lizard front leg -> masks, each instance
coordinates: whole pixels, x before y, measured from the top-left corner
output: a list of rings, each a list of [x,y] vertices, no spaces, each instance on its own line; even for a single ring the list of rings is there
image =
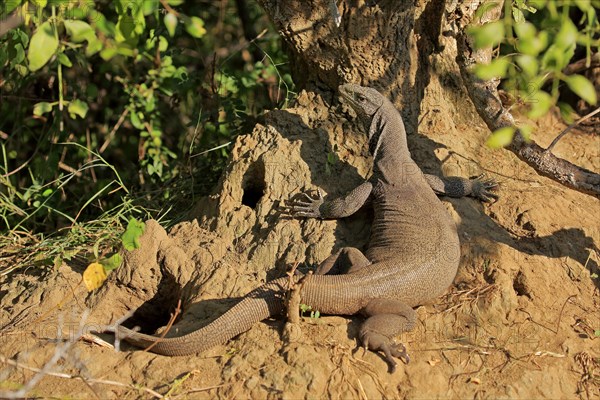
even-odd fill
[[[305,200],[298,200],[292,203],[290,208],[291,214],[295,217],[303,217],[327,219],[335,219],[350,216],[360,209],[368,200],[373,188],[372,183],[367,181],[357,187],[344,196],[335,199],[330,201],[325,201],[319,189],[317,198],[312,198],[304,193]]]
[[[493,179],[485,179],[483,175],[470,179],[452,176],[448,177],[441,177],[434,175],[424,174],[425,179],[436,194],[441,195],[458,198],[459,197],[470,196],[485,202],[489,202],[498,200],[498,195],[494,192],[498,185]]]

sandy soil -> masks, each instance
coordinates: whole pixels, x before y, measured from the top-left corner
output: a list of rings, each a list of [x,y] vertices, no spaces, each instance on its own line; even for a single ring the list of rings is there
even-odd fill
[[[330,106],[314,96],[302,92],[296,108],[269,113],[266,124],[237,140],[230,163],[213,195],[199,202],[192,217],[166,233],[155,221],[148,221],[141,249],[126,255],[126,264],[112,274],[102,289],[89,296],[81,282],[83,266],[65,264],[57,270],[30,269],[17,271],[0,283],[0,344],[2,389],[16,389],[35,378],[35,368],[75,377],[45,375],[28,394],[33,397],[87,398],[151,398],[158,394],[172,398],[489,398],[561,398],[600,399],[600,336],[600,283],[599,254],[600,201],[568,189],[538,175],[506,150],[488,150],[483,145],[487,132],[474,114],[458,120],[432,100],[423,102],[420,134],[408,137],[413,156],[426,172],[468,176],[484,172],[500,181],[500,201],[486,206],[472,199],[442,199],[458,224],[462,247],[462,262],[454,284],[445,295],[418,309],[417,329],[398,338],[407,346],[413,360],[390,375],[382,356],[357,348],[356,333],[361,319],[332,316],[305,318],[289,340],[282,339],[283,316],[259,323],[249,331],[202,354],[186,357],[163,357],[123,345],[120,353],[83,340],[63,342],[113,322],[135,309],[133,321],[149,333],[165,325],[180,298],[183,312],[168,335],[187,333],[209,322],[262,282],[284,275],[287,268],[300,261],[302,270],[323,260],[334,249],[345,245],[364,246],[369,235],[369,211],[340,221],[292,220],[281,215],[283,201],[302,191],[319,187],[332,196],[344,193],[369,174],[369,164],[364,139],[338,105],[336,118],[329,117]],[[597,136],[573,132],[560,142],[555,153],[592,170],[600,171],[600,142]],[[536,141],[546,146],[563,127],[553,116],[538,123]],[[328,152],[337,155],[337,162],[327,162]]]

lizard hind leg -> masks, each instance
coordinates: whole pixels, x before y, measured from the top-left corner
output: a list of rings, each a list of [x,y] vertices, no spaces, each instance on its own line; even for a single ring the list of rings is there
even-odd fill
[[[361,251],[353,247],[343,247],[331,255],[320,264],[315,273],[318,275],[326,275],[324,274],[333,275],[344,274],[354,272],[365,266],[372,264]]]
[[[359,332],[359,337],[363,345],[370,350],[375,352],[382,351],[390,367],[390,372],[394,372],[397,364],[394,357],[402,359],[407,364],[410,359],[403,344],[397,344],[393,341],[393,337],[403,332],[413,330],[416,319],[416,313],[410,306],[396,299],[372,299],[363,310],[363,313],[369,317],[362,325]]]

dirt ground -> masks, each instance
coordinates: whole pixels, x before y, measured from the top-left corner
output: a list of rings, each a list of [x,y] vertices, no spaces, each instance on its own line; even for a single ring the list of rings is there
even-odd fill
[[[80,398],[263,398],[289,399],[304,398],[453,398],[506,399],[513,398],[600,399],[600,266],[600,201],[565,188],[537,174],[506,150],[489,150],[482,145],[488,132],[473,112],[471,119],[459,120],[435,103],[435,93],[429,93],[423,103],[419,133],[408,136],[412,155],[425,172],[469,176],[484,172],[501,183],[498,202],[486,206],[473,199],[442,199],[459,226],[463,259],[454,283],[445,295],[417,309],[417,329],[399,337],[413,358],[391,375],[382,356],[356,347],[360,317],[324,316],[304,319],[289,340],[282,339],[283,316],[262,322],[225,344],[198,355],[183,357],[164,357],[123,345],[120,352],[78,339],[79,334],[98,330],[137,309],[130,323],[149,333],[165,325],[180,298],[182,313],[167,335],[175,336],[195,330],[228,309],[240,297],[267,280],[285,275],[286,269],[298,262],[304,271],[327,257],[334,249],[346,245],[361,247],[367,243],[370,216],[368,210],[341,221],[293,220],[281,213],[285,200],[305,190],[320,188],[334,197],[351,189],[370,172],[364,137],[353,127],[346,109],[336,104],[338,118],[330,118],[330,105],[310,94],[301,93],[296,108],[268,113],[266,124],[237,139],[230,163],[213,195],[200,201],[189,219],[166,232],[155,221],[148,221],[140,249],[126,255],[126,264],[110,275],[104,287],[89,296],[80,280],[84,266],[64,264],[57,270],[31,268],[17,271],[0,281],[0,379],[3,389],[15,390],[37,377],[36,368],[47,372],[27,395],[33,397]],[[600,171],[600,138],[575,131],[560,141],[555,153],[591,170]],[[552,115],[537,124],[535,138],[544,147],[564,128]]]

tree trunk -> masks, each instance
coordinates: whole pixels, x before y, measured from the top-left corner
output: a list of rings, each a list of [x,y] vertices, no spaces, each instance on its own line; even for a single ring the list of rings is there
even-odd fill
[[[299,1],[258,0],[276,25],[289,49],[294,79],[300,88],[312,90],[323,95],[330,102],[340,84],[351,82],[374,87],[389,96],[401,111],[409,135],[415,132],[425,89],[430,82],[433,57],[439,60],[437,75],[446,74],[458,77],[458,69],[455,65],[452,43],[440,44],[442,20],[445,9],[443,0],[420,1],[414,6],[412,2],[398,1],[383,1],[370,5],[357,1],[341,2],[337,5],[342,23],[336,27],[334,13],[335,1]]]

